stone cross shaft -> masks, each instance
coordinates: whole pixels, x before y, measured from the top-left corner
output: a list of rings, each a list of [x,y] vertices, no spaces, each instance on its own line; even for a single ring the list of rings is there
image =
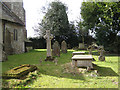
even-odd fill
[[[46,39],[47,47],[47,57],[48,57],[52,56],[51,51],[51,41],[53,37],[54,36],[50,34],[50,30],[46,30],[46,35],[43,37]]]

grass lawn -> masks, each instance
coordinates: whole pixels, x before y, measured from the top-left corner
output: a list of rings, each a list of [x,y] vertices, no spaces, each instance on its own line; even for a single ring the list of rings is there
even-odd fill
[[[37,77],[37,79],[25,86],[23,87],[28,88],[118,88],[118,56],[114,55],[106,55],[106,61],[104,62],[98,61],[98,55],[96,51],[93,52],[93,56],[96,61],[93,61],[94,65],[95,64],[97,65],[93,67],[97,70],[98,70],[98,75],[96,76],[92,76],[93,73],[94,75],[94,71],[88,72],[76,73],[66,72],[65,73],[66,69],[70,69],[71,65],[71,61],[72,53],[74,50],[68,50],[68,53],[66,54],[61,53],[61,56],[56,58],[58,58],[58,63],[57,67],[54,63],[55,62],[44,61],[46,57],[46,50],[44,49],[36,49],[27,53],[16,55],[14,55],[8,56],[8,61],[2,63],[2,72],[4,72],[22,64],[28,64],[35,65],[39,68],[40,72],[40,77]],[[41,65],[40,63],[40,59],[41,60],[43,61]]]

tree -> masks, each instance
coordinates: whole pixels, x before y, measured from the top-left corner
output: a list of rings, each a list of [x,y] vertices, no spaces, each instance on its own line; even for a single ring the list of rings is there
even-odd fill
[[[43,12],[45,13],[45,15],[40,23],[39,23],[37,28],[34,28],[34,30],[38,33],[39,33],[40,36],[43,36],[44,35],[46,30],[50,30],[54,37],[52,40],[52,44],[54,41],[58,41],[60,43],[64,40],[66,41],[70,48],[77,46],[78,46],[78,38],[76,32],[76,28],[74,24],[74,22],[70,22],[69,24],[67,13],[67,6],[66,6],[62,3],[58,1],[54,2],[53,2],[49,4],[49,9],[48,7],[47,12]]]
[[[97,42],[99,45],[103,45],[107,50],[107,48],[109,49],[113,47],[114,46],[116,46],[112,44],[115,43],[117,40],[117,34],[120,30],[120,7],[119,9],[120,2],[108,2],[110,3],[104,2],[84,2],[83,4],[82,2],[81,13],[82,19],[84,20],[85,24],[90,30],[95,31],[95,35],[97,40]]]
[[[68,38],[69,28],[69,24],[68,17],[66,11],[67,11],[67,7],[62,3],[58,1],[56,2],[54,2],[50,3],[50,6],[47,11],[41,22],[40,24],[39,22],[39,28],[40,34],[41,32],[43,36],[46,30],[51,30],[51,32],[55,37],[56,38],[58,37],[66,40]]]
[[[84,26],[84,22],[82,20],[81,22],[81,18],[80,21],[78,23],[77,28],[79,31],[79,37],[82,37],[82,42],[84,45],[85,41],[85,37],[89,36],[88,35],[88,30],[87,26]]]
[[[76,30],[76,28],[74,24],[74,22],[70,22],[69,26],[69,30],[68,35],[67,44],[71,45],[70,46],[69,48],[72,48],[78,46],[79,40]]]

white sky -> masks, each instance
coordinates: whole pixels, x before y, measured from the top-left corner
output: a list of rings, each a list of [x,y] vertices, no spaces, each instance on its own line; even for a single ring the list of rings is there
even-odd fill
[[[34,33],[35,34],[33,29],[31,28],[34,27],[36,24],[37,26],[38,21],[39,23],[40,21],[43,17],[44,14],[42,14],[42,10],[41,10],[44,5],[45,7],[50,3],[48,2],[56,1],[54,0],[23,0],[24,10],[25,8],[26,14],[26,25],[27,33],[27,37],[34,37]],[[80,19],[80,9],[82,1],[83,0],[60,0],[58,1],[62,1],[61,2],[66,4],[68,8],[68,17],[69,21],[78,20],[79,17]]]

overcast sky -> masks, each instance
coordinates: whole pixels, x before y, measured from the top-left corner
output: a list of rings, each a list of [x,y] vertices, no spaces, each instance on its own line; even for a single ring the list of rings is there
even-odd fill
[[[47,5],[51,2],[56,0],[23,0],[23,4],[26,12],[26,29],[28,30],[27,34],[28,36],[26,37],[34,37],[34,33],[35,34],[33,29],[31,28],[34,27],[36,24],[37,26],[38,21],[39,23],[40,21],[43,17],[42,10],[41,10],[43,6],[47,7]],[[83,0],[58,0],[67,5],[68,9],[68,17],[69,21],[78,20],[76,19],[80,18],[80,9],[82,1]]]

